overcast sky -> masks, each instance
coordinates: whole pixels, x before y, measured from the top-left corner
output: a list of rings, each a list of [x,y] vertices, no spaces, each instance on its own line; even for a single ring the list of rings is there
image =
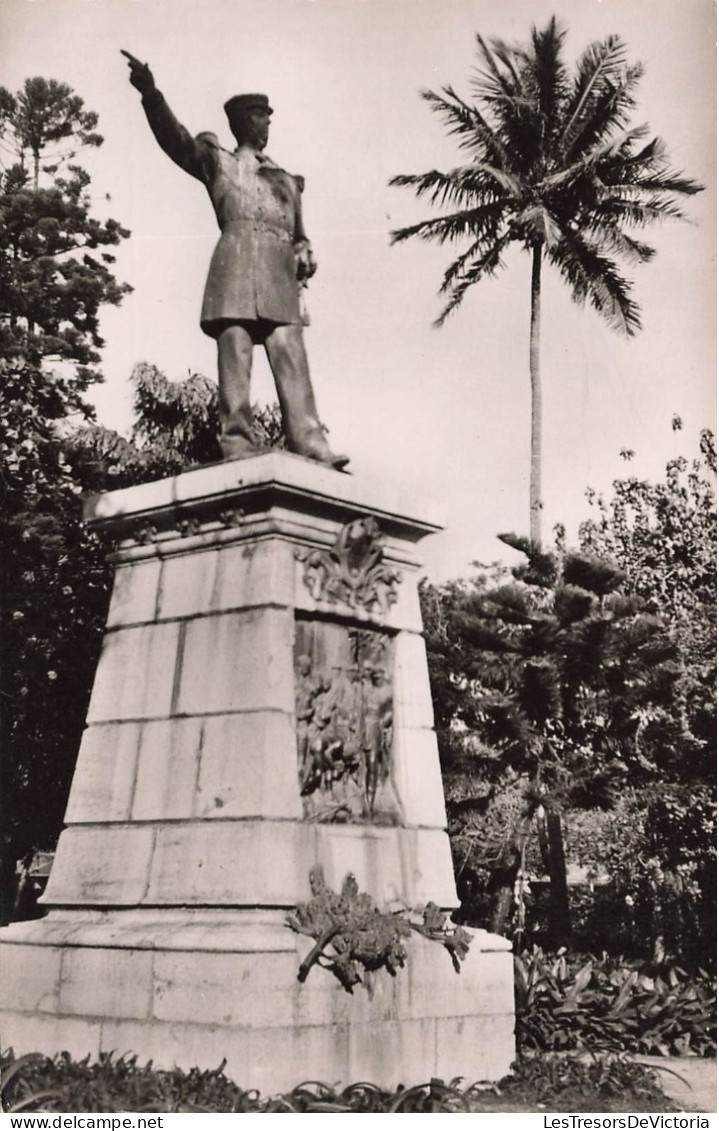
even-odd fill
[[[418,516],[439,516],[447,530],[424,544],[428,570],[434,578],[467,575],[470,562],[503,556],[496,533],[528,529],[529,421],[529,256],[515,253],[498,279],[479,284],[441,331],[431,326],[441,307],[436,293],[452,251],[418,243],[390,248],[388,231],[430,214],[407,190],[386,187],[391,175],[459,165],[458,152],[417,92],[450,83],[465,96],[476,59],[474,34],[520,41],[555,13],[568,29],[566,56],[572,62],[590,41],[616,32],[627,42],[630,59],[646,63],[636,118],[666,140],[675,166],[707,185],[707,192],[686,202],[692,224],[667,224],[649,236],[659,251],[653,263],[632,269],[645,330],[631,342],[616,336],[594,312],[573,305],[565,286],[545,271],[542,359],[545,394],[545,527],[562,520],[572,532],[587,512],[586,487],[605,489],[628,469],[618,452],[633,449],[633,473],[657,479],[670,456],[696,451],[699,428],[713,426],[715,398],[715,8],[713,0],[231,0],[3,0],[0,10],[1,82],[14,91],[32,74],[65,81],[98,113],[105,146],[86,155],[97,214],[114,216],[133,232],[118,253],[117,276],[135,288],[120,307],[103,316],[105,385],[95,396],[101,422],[125,432],[131,422],[128,377],[137,360],[152,362],[174,379],[195,370],[215,377],[214,343],[199,330],[199,313],[207,266],[218,233],[205,188],[168,161],[149,132],[136,91],[129,86],[121,46],[149,62],[173,110],[192,133],[210,129],[232,147],[221,104],[235,92],[266,91],[275,109],[268,152],[280,165],[306,177],[305,220],[320,265],[309,292],[308,352],[320,410],[335,450],[349,453],[355,475],[412,487]],[[273,400],[272,378],[261,353],[255,350],[254,398]],[[670,429],[675,412],[685,421],[683,433]]]

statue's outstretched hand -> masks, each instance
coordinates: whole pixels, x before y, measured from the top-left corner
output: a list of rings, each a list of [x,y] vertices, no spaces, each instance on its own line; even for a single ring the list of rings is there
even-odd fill
[[[155,81],[151,71],[148,65],[141,62],[126,50],[121,49],[121,53],[127,58],[130,71],[130,83],[144,96],[150,93],[156,89]]]

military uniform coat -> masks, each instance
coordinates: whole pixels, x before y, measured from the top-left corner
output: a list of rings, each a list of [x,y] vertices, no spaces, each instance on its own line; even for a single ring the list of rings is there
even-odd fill
[[[300,190],[295,179],[263,155],[246,149],[232,153],[222,148],[214,134],[205,132],[193,137],[177,120],[158,90],[142,98],[146,116],[160,146],[181,168],[204,183],[211,199],[222,235],[213,253],[205,289],[201,315],[202,330],[216,337],[225,321],[254,321],[260,319],[280,324],[301,323],[295,249],[307,243],[302,224]]]

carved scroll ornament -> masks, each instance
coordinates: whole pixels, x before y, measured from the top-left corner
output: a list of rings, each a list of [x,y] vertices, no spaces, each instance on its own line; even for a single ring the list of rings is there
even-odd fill
[[[382,540],[378,524],[372,516],[366,516],[345,525],[340,531],[334,544],[330,549],[298,551],[297,556],[304,564],[304,580],[314,599],[327,601],[333,604],[343,603],[352,608],[362,607],[366,612],[377,606],[385,614],[397,600],[397,586],[401,580],[401,573],[384,563]]]

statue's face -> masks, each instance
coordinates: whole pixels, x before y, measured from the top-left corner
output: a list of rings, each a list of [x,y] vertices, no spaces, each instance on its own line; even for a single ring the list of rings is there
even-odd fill
[[[246,144],[257,150],[263,150],[267,145],[271,115],[268,111],[260,107],[256,107],[245,111],[231,122],[231,127],[238,144]]]

